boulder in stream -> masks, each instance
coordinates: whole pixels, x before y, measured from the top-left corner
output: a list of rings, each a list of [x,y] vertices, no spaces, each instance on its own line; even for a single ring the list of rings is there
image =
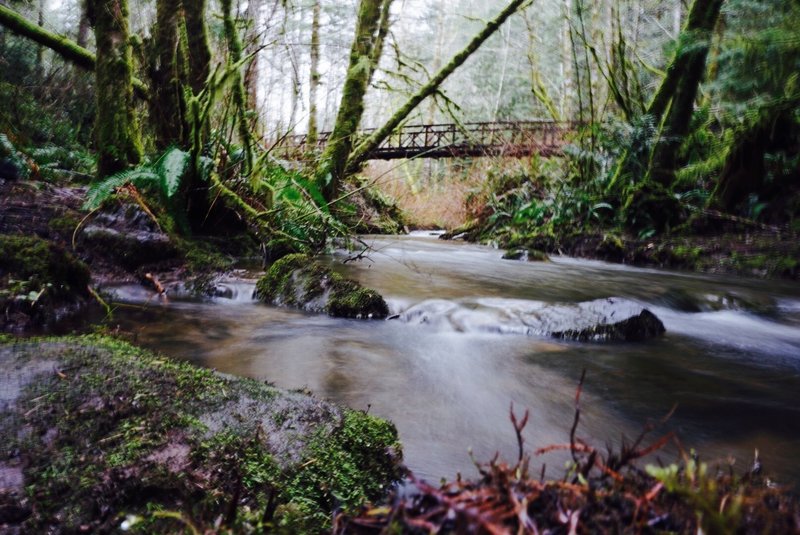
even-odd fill
[[[660,336],[665,333],[665,328],[660,319],[647,309],[643,309],[639,315],[611,324],[601,324],[578,330],[567,330],[550,333],[553,338],[572,340],[583,342],[598,341],[642,341]]]
[[[292,254],[284,257],[273,264],[265,275],[257,283],[255,295],[258,300],[277,305],[295,307],[312,312],[324,312],[335,317],[366,319],[385,319],[388,314],[388,306],[382,296],[372,289],[365,288],[356,282],[343,277],[329,268],[315,261],[309,256],[301,254]]]

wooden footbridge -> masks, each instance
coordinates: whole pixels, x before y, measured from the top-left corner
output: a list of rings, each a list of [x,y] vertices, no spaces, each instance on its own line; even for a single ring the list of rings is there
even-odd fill
[[[576,124],[547,121],[522,121],[518,122],[490,122],[455,124],[410,125],[399,128],[376,149],[370,153],[367,159],[376,160],[387,160],[411,158],[455,158],[492,156],[513,157],[525,157],[537,154],[547,157],[561,155],[570,133],[575,130]],[[324,149],[331,136],[330,132],[319,133],[315,147],[309,147],[307,135],[286,136],[273,149],[276,155],[290,159],[301,159],[311,153],[319,153]],[[362,136],[369,136],[374,130],[361,131]]]

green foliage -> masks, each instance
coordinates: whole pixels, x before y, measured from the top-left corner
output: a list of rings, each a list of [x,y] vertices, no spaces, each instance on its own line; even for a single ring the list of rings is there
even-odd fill
[[[182,181],[186,176],[190,161],[190,155],[175,147],[169,149],[152,164],[146,164],[130,170],[123,171],[93,184],[86,193],[86,200],[82,208],[89,210],[95,210],[116,194],[117,190],[130,183],[137,188],[153,192],[168,205],[179,194]]]
[[[741,523],[743,497],[741,493],[726,494],[720,491],[720,477],[710,472],[707,464],[698,462],[692,458],[681,464],[673,464],[663,467],[648,465],[645,470],[650,476],[663,483],[668,492],[678,496],[687,502],[695,511],[699,525],[704,533],[736,533]],[[735,481],[733,486],[735,491],[737,485]]]
[[[12,169],[3,169],[4,173],[12,174],[15,178],[26,179],[30,176],[30,169],[24,157],[13,145],[5,134],[0,134],[0,163]]]
[[[349,229],[332,212],[317,182],[298,172],[288,170],[275,163],[263,161],[258,163],[259,172],[264,176],[262,184],[271,191],[273,207],[269,221],[274,239],[280,240],[296,251],[318,251],[324,248],[329,237],[348,237]]]

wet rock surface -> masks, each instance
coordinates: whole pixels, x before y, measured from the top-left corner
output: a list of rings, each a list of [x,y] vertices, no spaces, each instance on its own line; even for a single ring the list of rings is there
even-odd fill
[[[0,405],[0,434],[5,440],[0,451],[0,532],[40,533],[113,532],[133,517],[146,524],[145,532],[172,532],[175,526],[150,514],[154,510],[193,511],[192,521],[206,526],[236,507],[238,527],[246,531],[258,522],[286,527],[300,522],[295,531],[324,531],[334,503],[344,499],[350,506],[377,499],[402,472],[396,431],[392,424],[360,412],[347,410],[300,392],[286,392],[257,381],[224,376],[143,351],[116,340],[97,336],[48,340],[0,341]]]
[[[617,298],[602,299],[572,304],[556,304],[534,301],[494,298],[454,301],[438,299],[427,300],[414,305],[392,318],[408,323],[425,324],[435,328],[460,332],[476,332],[551,337],[586,342],[638,342],[659,336],[666,331],[661,321],[653,314],[635,301]]]
[[[662,322],[649,310],[645,309],[639,315],[611,324],[602,324],[579,330],[569,330],[550,333],[555,338],[587,342],[597,341],[616,342],[638,342],[657,337],[665,334],[665,328]]]
[[[126,268],[132,270],[144,265],[163,262],[178,257],[179,251],[168,235],[160,229],[155,221],[137,205],[125,204],[97,215],[81,232],[82,245],[92,251],[110,256]]]

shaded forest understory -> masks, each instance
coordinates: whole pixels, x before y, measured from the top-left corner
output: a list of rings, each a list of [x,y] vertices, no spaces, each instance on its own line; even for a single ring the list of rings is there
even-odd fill
[[[0,528],[16,532],[114,531],[125,522],[138,531],[236,532],[245,531],[372,533],[596,531],[733,533],[786,532],[800,529],[800,506],[790,491],[775,488],[757,464],[738,477],[730,467],[709,467],[687,452],[677,465],[643,467],[636,463],[673,437],[623,444],[605,453],[578,438],[580,386],[570,443],[551,448],[570,452],[574,461],[562,481],[541,481],[530,470],[516,414],[510,416],[521,447],[517,462],[480,464],[480,479],[430,487],[418,481],[415,497],[386,493],[402,476],[396,432],[389,422],[299,395],[173,363],[108,337],[23,339],[16,336],[92,330],[124,338],[114,327],[112,308],[98,288],[120,282],[142,283],[155,295],[213,296],[216,278],[240,261],[292,267],[287,273],[268,272],[257,290],[262,300],[350,318],[385,318],[389,309],[381,296],[314,263],[313,258],[343,244],[358,258],[370,255],[357,235],[446,226],[444,238],[472,240],[508,250],[506,259],[535,261],[562,254],[628,264],[767,278],[800,278],[800,5],[790,0],[698,0],[674,5],[675,29],[654,46],[644,46],[658,24],[630,25],[665,16],[666,4],[570,1],[559,15],[560,69],[542,64],[530,0],[493,2],[474,33],[438,51],[428,65],[403,53],[393,26],[404,14],[392,0],[359,0],[346,12],[319,0],[304,3],[158,0],[146,10],[137,0],[85,0],[47,12],[47,2],[0,1],[0,332],[0,353],[5,371],[0,429],[8,440],[0,458]],[[519,27],[526,29],[522,90],[510,78],[499,84],[494,118],[536,114],[581,125],[559,157],[487,158],[434,164],[411,161],[386,169],[368,163],[370,153],[404,123],[472,113],[452,79],[504,38],[506,60]],[[297,23],[297,45],[293,99],[308,98],[306,120],[273,121],[260,111],[276,108],[255,66],[271,54],[275,13],[284,13],[283,31]],[[333,133],[324,151],[310,150],[301,161],[282,161],[271,148],[298,128],[314,140],[327,120]],[[354,27],[335,61],[319,44],[327,26],[342,26]],[[322,83],[338,103],[320,111]],[[380,121],[368,136],[359,134],[367,119]],[[59,21],[58,31],[48,29],[44,15]]]

